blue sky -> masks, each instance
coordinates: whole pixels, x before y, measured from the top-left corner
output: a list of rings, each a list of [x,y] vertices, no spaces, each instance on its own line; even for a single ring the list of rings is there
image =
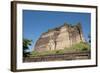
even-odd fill
[[[30,39],[34,42],[32,42],[32,46],[30,46],[30,49],[33,49],[34,45],[35,44],[37,39],[39,38],[42,33],[48,31],[48,29],[51,29],[59,26],[64,24],[65,23],[71,24],[74,25],[80,22],[82,26],[83,34],[86,40],[88,39],[88,34],[90,33],[91,21],[91,15],[90,13],[86,13],[72,12],[66,12],[50,11],[43,11],[27,10],[23,10],[23,37],[29,39]]]

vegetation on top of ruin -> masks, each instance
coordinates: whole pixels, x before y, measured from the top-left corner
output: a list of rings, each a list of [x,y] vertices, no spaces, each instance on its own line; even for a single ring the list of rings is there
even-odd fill
[[[60,54],[70,53],[81,52],[89,52],[90,50],[90,45],[89,44],[84,42],[80,42],[80,43],[73,45],[69,48],[66,48],[65,46],[65,48],[61,50],[57,50],[47,51],[41,52],[33,51],[30,56],[30,57],[34,57],[46,55],[52,55],[57,54],[55,55]]]

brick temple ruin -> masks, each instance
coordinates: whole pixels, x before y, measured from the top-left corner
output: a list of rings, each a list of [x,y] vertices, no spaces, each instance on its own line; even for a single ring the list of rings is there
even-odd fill
[[[34,50],[39,52],[53,50],[57,50],[67,48],[73,45],[74,44],[80,43],[81,42],[85,42],[83,35],[82,28],[81,24],[79,23],[75,25],[72,26],[72,25],[66,23],[65,22],[62,26],[54,28],[55,29],[51,29],[46,32],[42,33],[40,37],[37,41],[35,45]]]

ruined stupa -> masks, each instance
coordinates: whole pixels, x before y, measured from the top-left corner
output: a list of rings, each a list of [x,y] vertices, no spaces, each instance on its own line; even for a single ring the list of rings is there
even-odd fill
[[[85,42],[83,35],[82,28],[81,24],[79,23],[75,25],[72,26],[72,25],[65,23],[61,26],[57,27],[53,29],[51,29],[46,32],[42,33],[40,37],[36,42],[35,47],[34,45],[34,50],[39,52],[53,50],[57,50],[66,48],[70,47],[74,44],[80,43],[81,42]]]

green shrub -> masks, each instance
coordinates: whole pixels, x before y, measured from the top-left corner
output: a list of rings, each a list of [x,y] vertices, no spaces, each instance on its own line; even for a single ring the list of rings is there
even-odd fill
[[[65,48],[61,50],[57,50],[47,51],[41,52],[33,51],[31,55],[32,56],[37,56],[46,55],[59,54],[67,53],[72,52],[79,52],[86,51],[90,51],[90,45],[88,43],[80,42],[80,43],[72,45],[70,48],[65,47]]]
[[[88,51],[90,49],[90,45],[87,43],[81,42],[78,44],[76,44],[71,47],[75,49],[77,50],[75,51]]]
[[[90,45],[88,43],[80,42],[80,43],[72,45],[70,48],[66,48],[65,46],[64,50],[67,52],[78,52],[85,51],[89,51],[90,49]]]
[[[56,50],[56,54],[63,54],[64,52],[64,50]]]
[[[82,51],[88,51],[88,48],[83,48]]]
[[[60,51],[58,50],[56,51],[57,55]]]

